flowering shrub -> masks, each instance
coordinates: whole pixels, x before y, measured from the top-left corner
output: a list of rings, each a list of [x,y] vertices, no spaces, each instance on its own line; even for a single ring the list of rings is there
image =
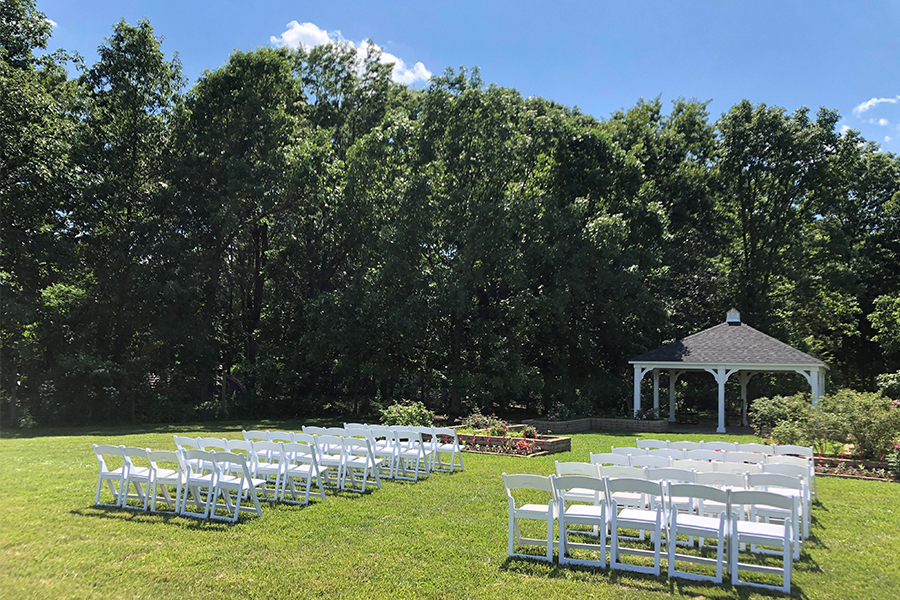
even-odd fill
[[[523,432],[523,438],[527,438],[536,439],[537,437],[537,431],[535,427],[530,425],[525,425]]]
[[[758,435],[763,427],[772,427],[772,438],[783,444],[814,445],[819,453],[834,446],[848,442],[852,443],[858,455],[871,460],[877,460],[890,454],[900,434],[900,401],[888,399],[880,393],[861,392],[845,389],[830,395],[821,397],[816,408],[812,406],[808,395],[803,394],[787,397],[760,398],[754,402],[751,408],[751,421]]]
[[[571,419],[572,417],[571,411],[567,405],[557,400],[546,412],[545,419],[549,421],[562,421]]]
[[[410,404],[404,404],[398,403],[381,410],[381,424],[388,426],[433,426],[435,415],[433,411],[427,409],[422,402],[417,401]]]
[[[476,407],[470,415],[463,419],[462,424],[463,429],[475,431],[486,430],[488,436],[497,436],[504,437],[507,433],[507,423],[493,415],[488,417],[481,414],[480,410]]]

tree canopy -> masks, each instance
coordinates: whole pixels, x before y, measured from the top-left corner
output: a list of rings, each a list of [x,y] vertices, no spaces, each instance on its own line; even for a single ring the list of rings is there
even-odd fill
[[[900,160],[852,132],[837,133],[838,113],[741,102],[713,121],[704,102],[678,98],[667,112],[660,99],[643,100],[603,121],[542,98],[523,98],[516,90],[483,83],[477,69],[449,69],[420,90],[392,83],[390,66],[339,44],[296,50],[266,48],[237,53],[186,89],[178,58],[168,58],[149,22],[116,23],[96,62],[69,78],[64,53],[45,54],[50,26],[31,0],[12,0],[0,12],[0,197],[2,201],[0,419],[12,424],[176,420],[220,417],[313,415],[339,407],[365,414],[396,400],[418,400],[449,415],[518,405],[536,413],[560,402],[581,413],[624,410],[632,388],[627,360],[653,347],[719,322],[733,305],[747,323],[830,363],[834,382],[874,390],[877,378],[900,370]]]

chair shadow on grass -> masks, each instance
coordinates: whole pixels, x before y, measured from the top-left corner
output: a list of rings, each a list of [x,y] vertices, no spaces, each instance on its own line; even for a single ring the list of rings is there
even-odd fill
[[[782,592],[743,586],[732,586],[728,574],[723,574],[723,583],[706,582],[667,577],[664,556],[660,576],[628,571],[578,565],[559,565],[556,555],[552,564],[539,559],[542,555],[535,555],[535,559],[516,557],[507,557],[500,566],[498,570],[509,573],[516,573],[536,577],[545,577],[549,579],[567,578],[572,572],[597,576],[598,580],[604,580],[611,584],[627,587],[636,591],[677,593],[681,595],[701,598],[710,597],[709,589],[724,590],[734,594],[734,598],[744,600],[762,595],[777,598],[786,597]],[[821,567],[804,552],[800,560],[794,562],[794,572],[821,572]],[[792,580],[790,597],[807,598],[806,594]],[[774,563],[780,561],[780,557],[762,557]]]
[[[174,518],[179,520],[171,525],[182,527],[187,523],[189,528],[209,530],[210,529],[225,531],[237,526],[251,522],[255,517],[245,517],[241,515],[236,523],[187,517],[172,513],[162,512],[152,513],[148,511],[123,509],[116,507],[103,507],[91,506],[84,509],[74,509],[68,512],[73,515],[84,517],[115,520],[133,522],[151,525],[169,525]]]

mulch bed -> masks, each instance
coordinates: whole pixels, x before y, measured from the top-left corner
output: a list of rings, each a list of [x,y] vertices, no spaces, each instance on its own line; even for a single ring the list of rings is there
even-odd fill
[[[816,474],[820,476],[828,476],[857,479],[887,481],[900,482],[900,479],[889,470],[886,462],[836,458],[815,458]]]

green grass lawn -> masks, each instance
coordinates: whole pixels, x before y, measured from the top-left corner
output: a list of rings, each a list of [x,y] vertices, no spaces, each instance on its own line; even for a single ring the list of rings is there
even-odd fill
[[[366,494],[328,493],[327,501],[313,500],[309,506],[264,505],[262,519],[250,514],[234,525],[93,506],[97,469],[91,443],[108,443],[174,450],[172,433],[239,438],[242,426],[216,425],[148,428],[80,429],[28,432],[0,440],[0,598],[525,598],[764,598],[781,596],[777,593],[595,569],[569,568],[506,557],[507,507],[500,473],[552,474],[555,460],[588,460],[589,453],[634,443],[634,434],[575,434],[571,452],[534,459],[464,454],[465,472],[437,475],[416,483],[386,481],[383,488]],[[900,599],[900,484],[819,478],[819,503],[814,507],[811,536],[794,571],[793,597],[814,599]],[[242,428],[299,429],[299,423],[251,423]],[[699,435],[667,435],[669,439],[701,439]],[[748,437],[714,436],[721,439],[751,441]]]

